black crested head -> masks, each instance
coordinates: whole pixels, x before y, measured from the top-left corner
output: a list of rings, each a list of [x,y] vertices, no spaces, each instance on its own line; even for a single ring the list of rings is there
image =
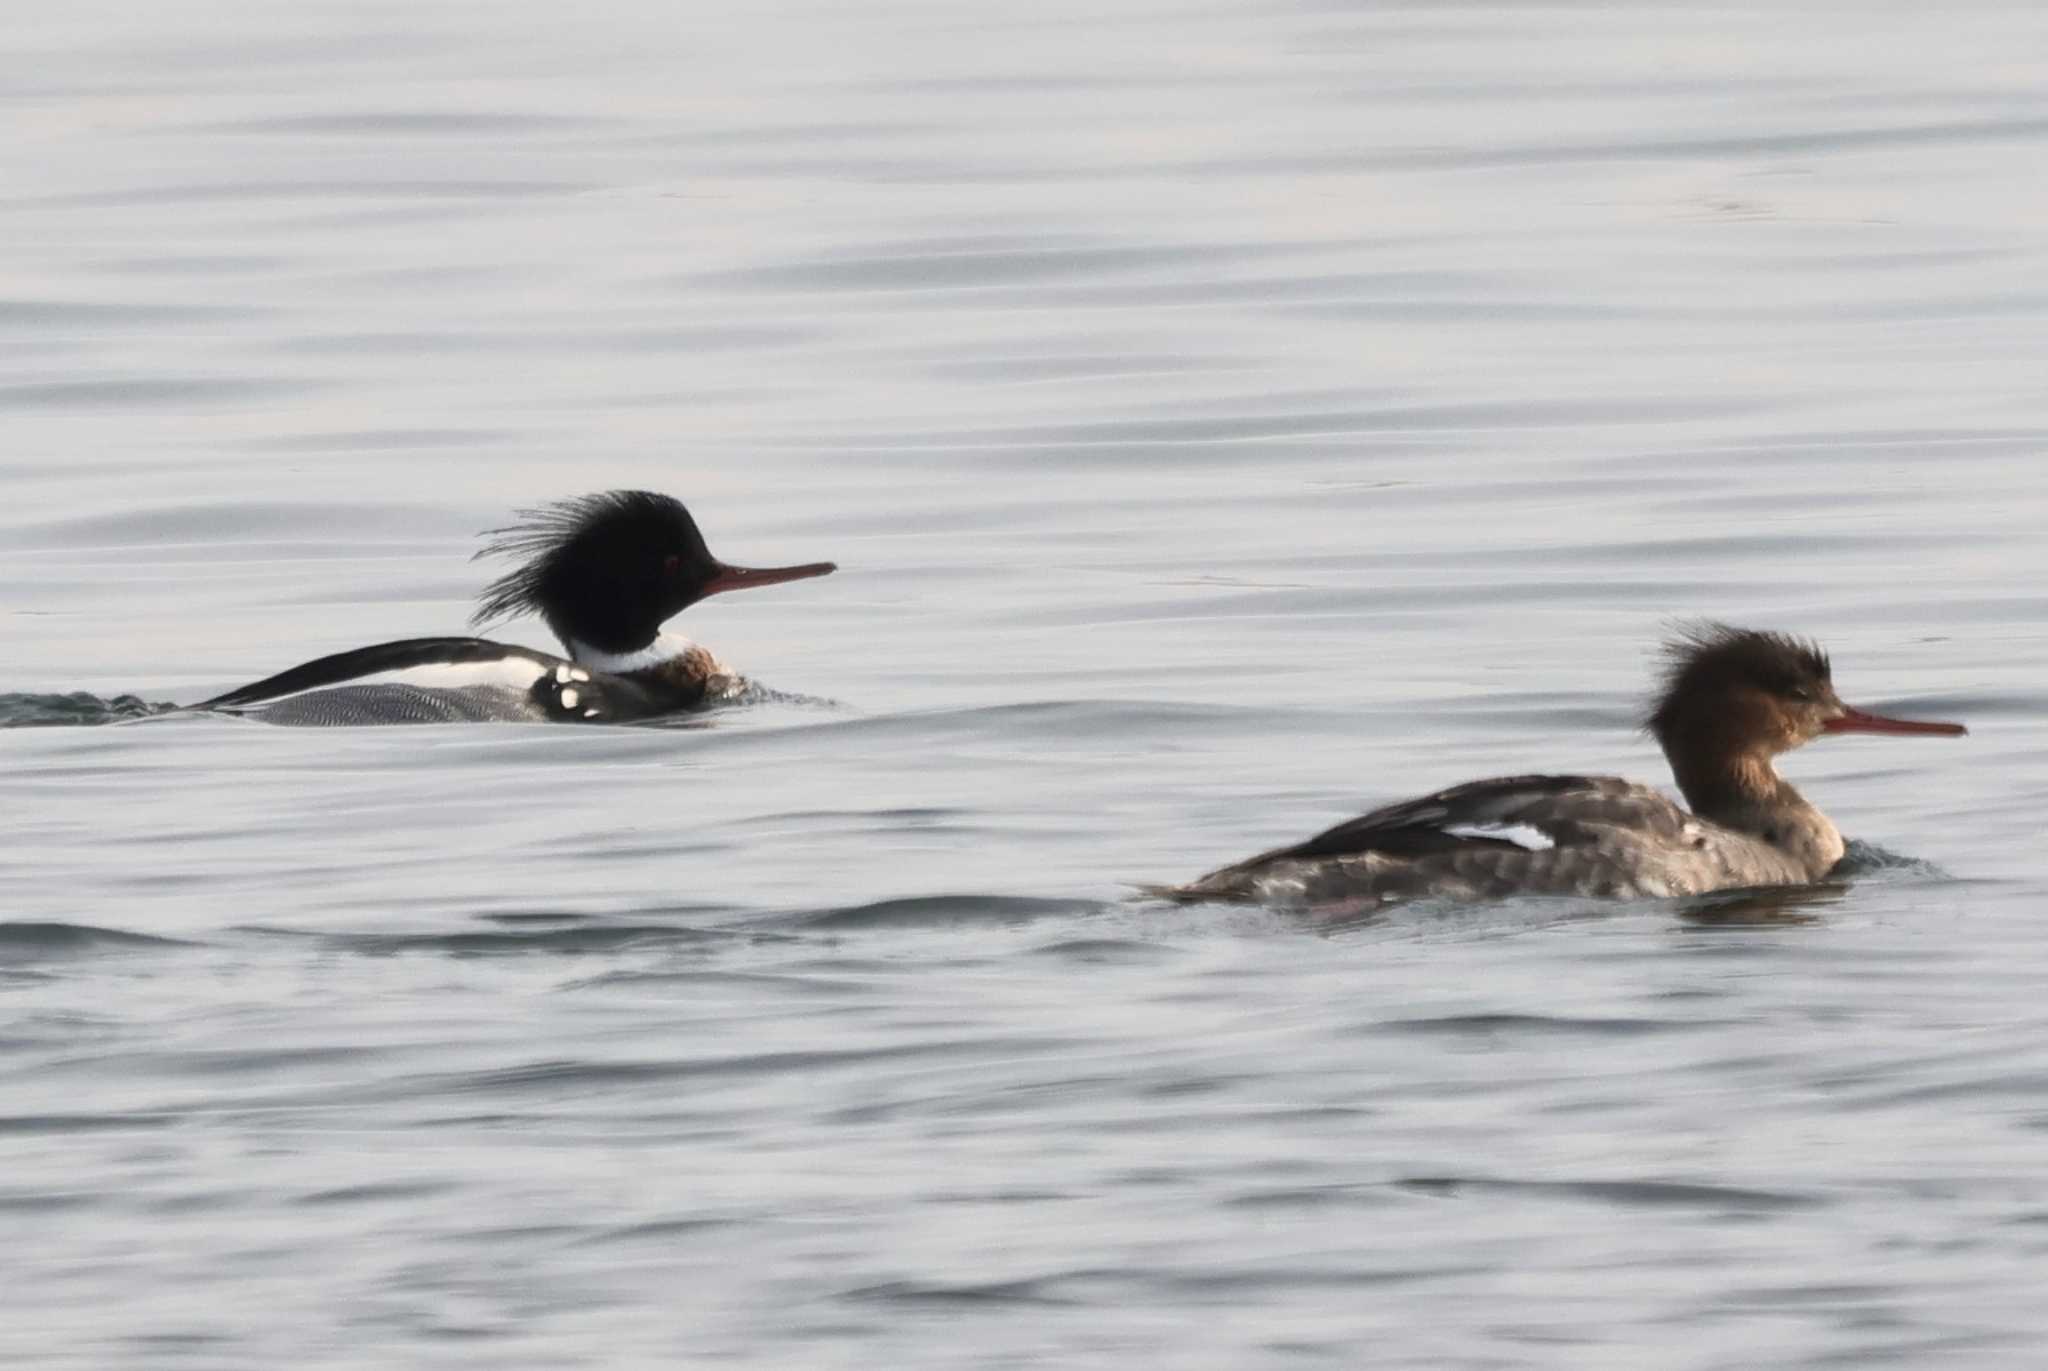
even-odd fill
[[[764,568],[736,567],[712,556],[686,507],[671,497],[646,491],[610,491],[517,512],[522,522],[488,532],[495,538],[476,555],[520,557],[521,563],[486,587],[471,621],[478,626],[520,612],[540,613],[573,657],[583,653],[632,654],[655,643],[662,622],[708,595],[825,575],[837,569],[828,562]]]
[[[1725,711],[1736,697],[1765,697],[1783,710],[1807,711],[1836,703],[1828,656],[1813,642],[1778,632],[1738,628],[1711,620],[1680,624],[1662,646],[1664,665],[1660,689],[1645,722],[1648,730],[1667,744],[1683,729],[1698,726],[1701,711]]]
[[[579,645],[610,653],[629,653],[652,644],[663,622],[702,596],[706,586],[723,568],[710,553],[688,510],[674,498],[654,492],[622,490],[598,493],[518,512],[519,523],[486,532],[494,539],[475,555],[516,557],[521,563],[485,587],[471,622],[477,626],[524,611],[538,613],[573,655]]]

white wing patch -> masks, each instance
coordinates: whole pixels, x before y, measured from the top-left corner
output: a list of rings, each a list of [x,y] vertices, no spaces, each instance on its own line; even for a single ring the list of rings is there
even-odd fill
[[[1451,836],[1462,838],[1490,839],[1510,842],[1529,851],[1543,851],[1553,849],[1556,843],[1548,834],[1530,824],[1467,823],[1444,825],[1441,831]]]
[[[547,665],[523,657],[509,656],[493,660],[456,663],[425,664],[375,673],[333,684],[338,685],[405,685],[425,689],[453,689],[504,688],[523,692],[529,689],[549,671]]]

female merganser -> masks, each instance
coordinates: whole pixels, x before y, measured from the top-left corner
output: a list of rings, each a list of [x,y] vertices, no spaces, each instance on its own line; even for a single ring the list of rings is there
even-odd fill
[[[1668,759],[1691,812],[1649,787],[1611,777],[1535,775],[1477,781],[1373,811],[1297,844],[1267,852],[1181,885],[1153,892],[1177,900],[1264,901],[1345,916],[1417,896],[1475,900],[1522,894],[1664,898],[1740,887],[1798,885],[1819,881],[1841,860],[1846,846],[1835,825],[1776,772],[1772,758],[1827,733],[1964,735],[1963,725],[1887,718],[1845,705],[1834,692],[1829,661],[1816,645],[1781,634],[1708,623],[1687,627],[1665,647],[1667,665],[1661,691],[1645,723]]]
[[[611,491],[524,511],[476,555],[515,555],[521,562],[485,588],[471,623],[477,627],[518,612],[537,612],[561,641],[567,657],[477,638],[449,637],[400,640],[326,656],[200,703],[194,709],[255,712],[271,723],[346,724],[489,720],[622,721],[675,712],[739,696],[748,684],[702,646],[660,631],[663,622],[708,595],[824,575],[837,569],[829,562],[763,569],[729,566],[712,556],[687,509],[672,497],[644,491]]]

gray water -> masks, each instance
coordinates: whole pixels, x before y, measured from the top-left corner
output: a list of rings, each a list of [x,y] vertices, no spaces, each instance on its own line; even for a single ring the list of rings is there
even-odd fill
[[[838,560],[838,576],[704,604],[676,625],[770,687],[811,697],[644,729],[493,725],[317,731],[206,717],[0,731],[0,1359],[75,1367],[469,1366],[1702,1368],[2038,1365],[2048,1238],[2048,937],[2043,937],[2048,466],[2048,15],[2037,6],[978,4],[250,4],[48,6],[1,31],[0,580],[6,722],[135,714],[376,639],[457,632],[489,570],[465,558],[512,507],[622,485],[677,493],[732,561]],[[1848,882],[1787,908],[1528,901],[1318,930],[1276,913],[1130,902],[1128,883],[1184,878],[1382,802],[1472,776],[1549,768],[1665,778],[1635,722],[1664,622],[1701,613],[1821,636],[1852,702],[1970,723],[1968,740],[1833,739],[1786,766],[1857,842]]]

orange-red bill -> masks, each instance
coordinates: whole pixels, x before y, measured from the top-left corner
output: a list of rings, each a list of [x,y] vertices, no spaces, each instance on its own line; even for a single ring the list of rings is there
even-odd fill
[[[1959,736],[1967,734],[1966,726],[1948,722],[1904,720],[1887,717],[1845,706],[1845,714],[1824,723],[1823,731],[1830,733],[1860,732],[1877,734]]]
[[[837,569],[835,563],[822,562],[775,568],[752,568],[721,565],[703,588],[699,598],[728,591],[768,586],[830,574]]]

